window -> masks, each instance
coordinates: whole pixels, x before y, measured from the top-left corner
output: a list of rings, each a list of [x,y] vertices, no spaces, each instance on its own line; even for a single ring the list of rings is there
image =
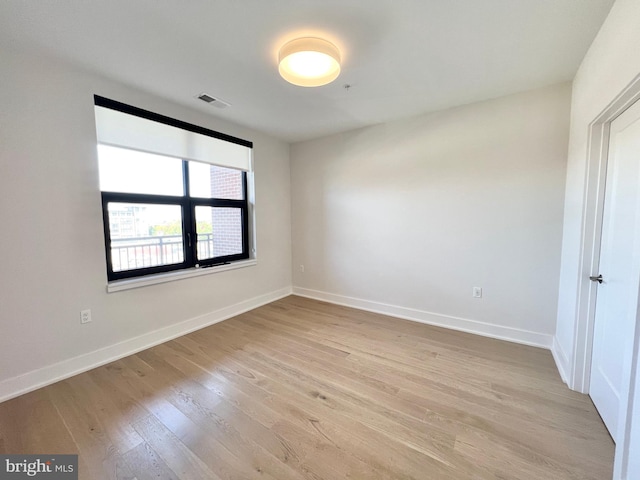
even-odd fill
[[[107,275],[111,281],[176,270],[218,265],[249,258],[249,197],[247,176],[251,163],[251,143],[97,96],[95,102],[100,182],[106,250]]]

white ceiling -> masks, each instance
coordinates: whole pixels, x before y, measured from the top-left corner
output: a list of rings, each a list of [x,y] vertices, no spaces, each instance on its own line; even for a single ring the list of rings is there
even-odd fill
[[[214,115],[272,134],[289,142],[302,140],[571,80],[614,0],[52,0],[0,0],[0,45],[39,50],[103,75]],[[315,88],[294,87],[278,76],[276,61],[278,48],[287,41],[300,35],[320,35],[336,44],[344,56],[341,76],[331,85]],[[233,104],[225,109],[218,109],[193,98],[202,91]]]

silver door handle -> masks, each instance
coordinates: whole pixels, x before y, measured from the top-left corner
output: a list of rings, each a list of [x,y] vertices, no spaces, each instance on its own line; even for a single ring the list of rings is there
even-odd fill
[[[588,278],[592,281],[596,282],[596,281],[600,284],[604,283],[603,282],[603,278],[601,274],[597,275],[599,276],[591,276]]]

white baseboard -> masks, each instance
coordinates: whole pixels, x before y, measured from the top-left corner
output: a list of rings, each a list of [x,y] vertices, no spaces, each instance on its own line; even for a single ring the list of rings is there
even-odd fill
[[[560,375],[563,382],[568,385],[568,378],[567,374],[569,367],[569,361],[567,356],[562,347],[558,341],[556,336],[554,336],[551,351],[558,370]]]
[[[551,350],[553,337],[552,335],[477,321],[393,305],[366,300],[303,288],[293,286],[293,294],[300,296],[345,306],[413,321],[498,339]]]
[[[288,287],[273,292],[249,299],[233,305],[166,327],[145,334],[92,352],[71,358],[0,382],[0,402],[10,399],[64,379],[89,370],[192,332],[227,319],[290,295],[293,291]]]

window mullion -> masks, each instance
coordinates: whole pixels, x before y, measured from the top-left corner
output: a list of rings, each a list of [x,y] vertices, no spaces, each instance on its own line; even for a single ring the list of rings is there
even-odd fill
[[[242,231],[242,247],[243,255],[249,257],[249,221],[248,198],[248,185],[247,176],[246,172],[242,174],[243,194],[243,203],[241,207],[242,215],[242,224],[243,222]]]
[[[202,201],[199,201],[200,204],[205,205],[209,205],[215,207],[222,207],[243,208],[246,203],[244,200],[240,200],[222,199],[213,198]]]
[[[189,167],[189,162],[183,159],[183,177],[184,199],[183,207],[184,223],[184,234],[183,232],[187,264],[189,267],[194,266],[197,262],[197,238],[195,214],[195,206],[190,194]]]

